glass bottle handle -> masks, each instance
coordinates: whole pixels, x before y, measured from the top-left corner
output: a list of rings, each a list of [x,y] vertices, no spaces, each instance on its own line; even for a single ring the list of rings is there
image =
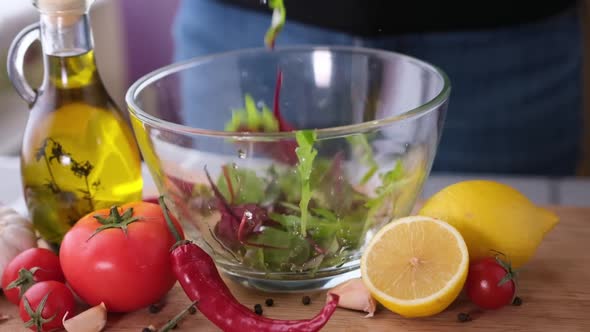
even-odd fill
[[[33,42],[40,39],[39,23],[36,23],[29,26],[22,30],[15,38],[10,47],[7,59],[7,64],[8,76],[17,93],[31,106],[35,101],[37,97],[37,93],[28,83],[24,75],[24,64],[26,52]]]

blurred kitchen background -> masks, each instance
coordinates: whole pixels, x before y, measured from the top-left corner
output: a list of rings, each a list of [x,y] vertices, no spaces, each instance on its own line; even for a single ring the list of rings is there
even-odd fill
[[[91,12],[91,16],[99,70],[107,88],[120,107],[125,108],[124,96],[128,86],[141,76],[171,62],[173,48],[171,34],[171,26],[179,0],[97,0]],[[28,25],[37,21],[38,15],[30,0],[2,0],[0,4],[0,72],[0,163],[18,155],[22,136],[28,115],[27,106],[17,95],[8,81],[5,68],[6,54],[10,44],[18,32]],[[542,204],[590,205],[590,144],[590,66],[585,67],[586,92],[586,109],[585,114],[586,130],[584,139],[585,147],[585,162],[581,165],[577,176],[569,178],[507,177],[500,174],[491,174],[487,176],[476,176],[501,180],[508,182],[521,190],[533,200]],[[463,174],[433,174],[424,190],[424,196],[428,196],[445,185],[471,176]],[[32,81],[38,80],[42,69],[39,54],[33,50],[28,59],[28,73]],[[586,39],[590,38],[590,25],[585,21]],[[590,42],[585,49],[586,58],[590,59]],[[589,8],[582,8],[588,18],[590,13]],[[4,165],[0,167],[16,167],[13,161],[11,166]]]

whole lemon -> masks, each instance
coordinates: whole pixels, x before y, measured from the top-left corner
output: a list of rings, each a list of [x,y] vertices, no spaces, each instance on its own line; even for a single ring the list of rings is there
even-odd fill
[[[521,193],[515,189],[507,185],[493,181],[483,180],[472,180],[455,183],[445,188],[434,195],[426,202],[418,214],[444,220],[457,228],[465,240],[472,261],[484,257],[494,255],[493,251],[498,251],[506,255],[512,263],[513,267],[517,268],[529,261],[546,234],[558,223],[559,219],[553,212],[537,206]]]

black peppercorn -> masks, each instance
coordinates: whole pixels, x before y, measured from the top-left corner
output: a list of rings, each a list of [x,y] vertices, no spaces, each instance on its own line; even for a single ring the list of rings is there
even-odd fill
[[[154,332],[155,330],[153,328],[149,327],[146,327],[142,329],[142,332]]]
[[[517,296],[518,297],[515,297],[512,303],[512,305],[517,306],[521,306],[523,302],[521,298]]]
[[[457,318],[459,322],[467,322],[472,320],[471,316],[467,313],[463,313],[463,312],[458,314]]]
[[[148,309],[150,313],[154,314],[157,313],[161,311],[163,307],[163,304],[161,303],[154,303],[156,304],[151,304]]]
[[[308,296],[303,296],[302,299],[302,303],[305,305],[309,305],[311,302],[311,298]]]
[[[188,313],[192,315],[194,315],[197,311],[196,307],[195,306],[191,306],[188,310]]]
[[[266,306],[270,307],[273,306],[274,302],[275,301],[271,298],[267,298],[265,302]]]
[[[263,312],[262,307],[260,304],[256,304],[254,307],[254,311],[257,315],[261,316]]]

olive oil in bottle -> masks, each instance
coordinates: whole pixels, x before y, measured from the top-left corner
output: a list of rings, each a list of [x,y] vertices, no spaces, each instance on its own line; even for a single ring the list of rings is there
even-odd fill
[[[83,216],[95,210],[141,199],[142,183],[139,151],[130,128],[109,96],[98,74],[94,54],[92,37],[87,13],[92,0],[36,0],[35,4],[40,12],[40,24],[24,30],[13,44],[9,60],[9,72],[16,89],[32,108],[24,135],[21,153],[21,168],[23,189],[29,213],[35,227],[46,241],[53,245],[58,246],[66,232]],[[22,63],[23,50],[29,46],[35,34],[40,37],[44,55],[45,78],[36,92],[27,86],[17,65]]]

